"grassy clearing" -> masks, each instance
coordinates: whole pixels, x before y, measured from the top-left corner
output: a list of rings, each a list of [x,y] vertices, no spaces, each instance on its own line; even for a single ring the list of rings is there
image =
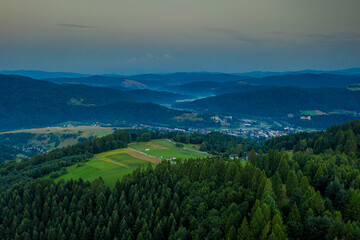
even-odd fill
[[[319,115],[326,115],[326,113],[319,110],[304,110],[300,111],[302,115],[318,116]]]
[[[75,165],[67,168],[68,173],[65,174],[56,179],[56,181],[83,178],[81,179],[91,181],[100,177],[112,188],[115,186],[117,179],[121,179],[124,175],[129,174],[140,165],[147,165],[149,162],[154,165],[160,163],[161,159],[158,157],[169,158],[186,159],[198,157],[205,157],[209,155],[207,153],[198,151],[198,146],[190,144],[186,144],[187,150],[175,146],[175,143],[164,140],[154,140],[144,143],[133,143],[128,146],[131,148],[119,149],[97,154],[87,162],[80,165]],[[145,149],[150,149],[149,151],[145,151]]]
[[[164,139],[157,140],[153,140],[149,142],[145,142],[133,143],[129,144],[129,147],[136,150],[153,156],[167,158],[171,158],[175,157],[177,159],[185,159],[210,156],[209,154],[204,152],[200,152],[198,146],[191,144],[183,144],[185,148],[176,147],[174,142],[169,141]],[[148,152],[144,150],[149,149]]]
[[[354,112],[346,110],[336,109],[338,110],[333,110],[333,111],[328,114],[330,115],[337,114],[341,114],[339,115],[344,114],[351,114]]]
[[[27,144],[37,146],[44,146],[47,151],[56,147],[65,147],[69,145],[73,145],[79,142],[79,139],[83,138],[98,137],[102,137],[111,134],[116,130],[113,128],[108,127],[90,126],[77,126],[75,127],[59,127],[39,128],[19,130],[14,131],[2,132],[0,134],[6,134],[10,133],[14,134],[19,133],[31,133],[36,135],[33,138],[29,140]],[[116,128],[117,130],[122,128]]]
[[[39,134],[54,133],[76,133],[80,131],[84,132],[84,135],[89,134],[95,134],[100,137],[107,135],[113,132],[114,132],[113,128],[94,126],[78,126],[74,127],[57,127],[39,128],[27,129],[4,132],[1,132],[0,134],[9,133],[24,133],[22,132],[29,133]]]
[[[77,179],[82,178],[83,180],[87,180],[91,181],[100,177],[112,188],[114,187],[117,180],[122,178],[124,175],[129,174],[140,165],[147,165],[149,161],[143,160],[130,155],[133,151],[129,149],[116,149],[108,152],[97,154],[91,159],[85,163],[80,166],[76,165],[67,168],[68,173],[57,178],[56,181],[63,180]]]

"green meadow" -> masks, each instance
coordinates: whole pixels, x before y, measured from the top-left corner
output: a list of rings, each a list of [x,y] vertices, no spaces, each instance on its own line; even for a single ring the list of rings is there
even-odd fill
[[[147,165],[150,161],[142,160],[128,154],[134,152],[129,149],[117,149],[108,152],[97,154],[91,159],[87,162],[67,168],[68,173],[65,174],[56,179],[56,181],[62,180],[77,179],[82,178],[83,180],[87,180],[91,181],[100,177],[112,188],[115,186],[117,179],[121,179],[124,175],[129,174],[140,165]]]
[[[141,142],[133,143],[129,144],[129,147],[136,150],[153,156],[160,157],[165,158],[163,159],[169,158],[184,159],[196,158],[209,156],[209,154],[205,152],[199,152],[199,146],[191,144],[184,144],[183,143],[184,147],[176,147],[175,142],[171,142],[165,139],[160,139],[156,140],[153,140],[149,142]]]
[[[87,162],[79,164],[77,164],[67,168],[67,173],[57,178],[56,181],[63,180],[80,179],[92,181],[100,177],[112,188],[115,186],[117,180],[122,178],[125,175],[129,174],[141,165],[146,165],[150,163],[153,165],[157,164],[161,161],[160,157],[167,158],[185,159],[203,157],[210,155],[199,151],[199,146],[190,144],[184,144],[184,148],[176,147],[174,143],[163,139],[161,140],[153,140],[149,142],[130,143],[128,148],[122,149],[118,149],[98,154],[97,154]],[[149,151],[145,151],[145,149],[149,149]],[[131,148],[137,151],[134,151],[129,148]]]

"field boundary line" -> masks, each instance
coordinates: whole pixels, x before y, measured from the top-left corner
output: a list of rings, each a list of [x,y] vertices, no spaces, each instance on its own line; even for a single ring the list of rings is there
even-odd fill
[[[148,155],[147,156],[159,159],[162,159],[159,157],[147,154],[138,150],[136,150],[132,148],[128,147],[130,150],[140,153],[144,155]]]
[[[106,160],[94,159],[95,160],[104,162],[109,163],[115,164],[126,168],[130,168],[129,167],[123,164],[115,162],[115,161],[110,160]]]

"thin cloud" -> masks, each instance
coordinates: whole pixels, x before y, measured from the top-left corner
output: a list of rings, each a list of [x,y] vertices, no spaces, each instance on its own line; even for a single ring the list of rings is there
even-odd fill
[[[163,58],[168,60],[172,60],[175,58],[169,54],[165,54],[164,53]]]
[[[343,33],[329,34],[306,34],[307,37],[310,38],[322,40],[342,40],[349,41],[354,40],[356,41],[360,39],[360,35],[359,33],[349,32],[341,32]]]
[[[172,55],[168,54],[168,53],[161,56],[158,56],[150,53],[146,53],[144,56],[140,57],[133,57],[127,60],[127,62],[132,63],[137,63],[154,62],[159,62],[170,61],[175,59]]]
[[[57,26],[65,27],[70,28],[98,28],[100,27],[94,26],[85,25],[73,24],[57,24]]]
[[[223,36],[224,36],[228,37],[237,41],[249,43],[253,44],[254,43],[259,43],[263,41],[262,39],[254,38],[255,37],[246,36],[240,32],[235,30],[223,28],[207,27],[204,28],[204,29],[209,32]]]

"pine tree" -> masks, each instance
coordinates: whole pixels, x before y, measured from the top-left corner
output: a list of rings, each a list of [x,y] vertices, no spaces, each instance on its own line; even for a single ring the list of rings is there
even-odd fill
[[[290,170],[292,171],[289,171],[287,176],[286,183],[286,192],[288,197],[291,197],[294,193],[295,189],[296,189],[298,184],[297,177],[294,170]]]
[[[279,173],[282,183],[284,183],[286,181],[289,170],[288,161],[288,157],[287,153],[284,153],[281,157],[279,164],[277,168],[277,172]]]
[[[250,231],[248,223],[246,218],[245,216],[242,222],[241,227],[238,229],[237,240],[255,240],[254,236],[252,232],[253,231]]]
[[[226,239],[229,240],[236,240],[236,234],[237,236],[236,231],[236,230],[233,224],[229,229],[226,235]]]
[[[288,221],[291,221],[301,223],[301,216],[296,203],[295,202],[291,209],[288,217]]]

